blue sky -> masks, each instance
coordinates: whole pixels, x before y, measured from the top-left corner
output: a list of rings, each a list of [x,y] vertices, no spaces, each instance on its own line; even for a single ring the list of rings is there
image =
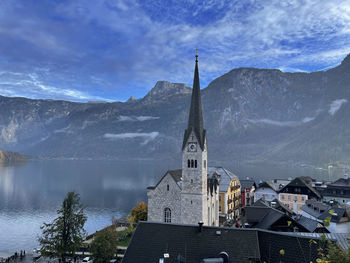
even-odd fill
[[[330,0],[262,0],[258,1],[240,0],[203,0],[199,1],[191,0],[139,0],[0,0],[0,94],[6,96],[22,96],[32,98],[62,99],[76,101],[102,100],[123,101],[131,96],[142,97],[160,80],[192,84],[195,48],[199,49],[201,88],[206,87],[210,81],[236,67],[278,68],[284,71],[308,71],[323,70],[338,65],[350,51],[350,1]]]

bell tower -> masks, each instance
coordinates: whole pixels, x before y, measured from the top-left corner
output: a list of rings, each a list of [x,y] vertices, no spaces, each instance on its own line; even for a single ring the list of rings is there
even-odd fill
[[[194,76],[192,93],[190,110],[187,129],[185,130],[182,148],[182,181],[181,204],[181,215],[183,224],[197,224],[201,220],[205,225],[209,225],[209,218],[208,220],[209,211],[207,203],[207,147],[206,132],[203,127],[202,105],[201,101],[199,77],[198,66],[198,55],[196,51]]]

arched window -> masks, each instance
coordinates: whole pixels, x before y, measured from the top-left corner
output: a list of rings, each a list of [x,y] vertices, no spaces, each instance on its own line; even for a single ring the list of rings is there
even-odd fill
[[[169,191],[169,184],[167,184],[167,191]]]
[[[189,159],[188,158],[187,164],[188,162],[188,168],[190,168],[190,163],[191,163]]]
[[[195,160],[195,168],[197,168],[197,160]]]
[[[171,222],[171,209],[169,208],[165,208],[164,211],[164,222],[169,223]]]
[[[194,166],[194,160],[191,160],[191,168],[195,167]]]

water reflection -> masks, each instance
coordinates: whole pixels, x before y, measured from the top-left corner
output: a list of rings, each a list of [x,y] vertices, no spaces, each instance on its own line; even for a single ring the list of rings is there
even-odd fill
[[[37,161],[33,160],[22,166],[0,166],[0,251],[9,250],[31,249],[37,245],[36,239],[43,222],[50,222],[56,215],[56,211],[67,193],[72,190],[80,194],[82,202],[85,208],[88,218],[85,228],[90,233],[110,224],[112,216],[116,217],[128,214],[131,208],[137,203],[146,199],[146,187],[154,183],[165,170],[169,169],[169,164],[140,161],[125,162],[107,161]]]
[[[180,160],[168,161],[132,161],[128,162],[114,161],[37,161],[33,160],[22,166],[0,166],[0,251],[30,249],[37,246],[36,238],[40,231],[40,227],[43,222],[50,222],[56,215],[56,211],[68,191],[75,191],[80,194],[82,203],[85,207],[88,218],[85,229],[90,233],[110,224],[112,216],[116,217],[128,214],[131,208],[140,201],[146,200],[146,187],[157,183],[160,177],[169,169],[175,169],[180,167]],[[328,175],[327,171],[312,169],[304,169],[292,167],[280,167],[266,164],[241,167],[233,162],[229,163],[212,162],[211,165],[224,166],[238,175],[241,179],[248,177],[260,179],[284,178],[309,175],[317,179],[327,179]]]

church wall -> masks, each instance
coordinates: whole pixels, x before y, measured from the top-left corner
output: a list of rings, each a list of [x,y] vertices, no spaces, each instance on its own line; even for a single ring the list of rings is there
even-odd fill
[[[170,174],[167,174],[154,190],[150,190],[149,188],[147,193],[148,199],[148,221],[164,222],[164,208],[171,208],[171,223],[181,223],[181,190]],[[169,185],[169,190],[167,190],[167,185]]]
[[[182,166],[182,178],[183,182],[182,193],[182,205],[181,203],[182,223],[185,224],[196,224],[200,221],[203,221],[204,225],[208,225],[207,184],[207,151],[205,146],[204,152],[200,147],[200,145],[193,131],[189,136],[188,143],[197,143],[197,151],[193,152],[188,151],[187,144],[183,151]],[[197,160],[197,168],[188,168],[188,160]],[[196,206],[187,206],[192,202]]]
[[[207,201],[208,199],[207,205],[209,208],[208,222],[208,225],[215,226],[219,226],[219,187],[216,192],[214,191],[211,196],[211,194],[212,193],[208,192]]]

